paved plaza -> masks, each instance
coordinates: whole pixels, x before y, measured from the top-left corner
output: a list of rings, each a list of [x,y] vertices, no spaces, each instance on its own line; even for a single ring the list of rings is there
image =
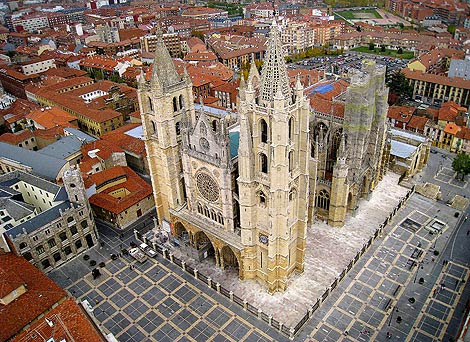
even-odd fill
[[[387,227],[384,232],[363,255],[295,337],[293,341],[389,341],[387,333],[391,334],[393,341],[447,341],[455,336],[462,317],[464,304],[470,296],[469,276],[470,238],[466,233],[469,227],[464,218],[469,212],[461,213],[445,204],[455,194],[467,195],[467,184],[454,184],[455,175],[446,172],[452,159],[433,154],[430,166],[415,182],[433,182],[441,186],[443,200],[435,201],[414,193]],[[109,255],[118,253],[135,241],[131,231],[122,235],[100,227],[102,246],[98,246],[87,252],[90,259],[86,261],[81,255],[48,275],[78,300],[87,299],[92,306],[97,324],[106,332],[112,332],[119,341],[288,341],[287,337],[236,304],[185,272],[176,265],[159,256],[141,264],[124,255],[112,261]],[[105,263],[100,269],[102,276],[93,281],[90,260]],[[294,309],[287,302],[281,309],[287,314]],[[152,228],[150,221],[144,230]],[[431,226],[439,228],[440,232],[432,230]],[[444,167],[438,166],[444,160]]]
[[[128,246],[134,236],[128,235],[122,239],[109,231],[107,235],[100,235],[105,246],[86,253],[97,262],[105,261],[107,265],[99,270],[103,274],[94,281],[91,275],[91,267],[80,257],[50,274],[51,278],[69,291],[73,296],[81,301],[86,299],[93,307],[94,316],[99,326],[107,332],[111,332],[120,341],[169,341],[251,341],[255,342],[272,341],[289,341],[286,337],[203,284],[163,258],[148,259],[145,263],[139,263],[127,256],[123,256],[114,261],[109,258],[110,253],[117,253],[121,245]]]
[[[288,326],[294,327],[321,296],[325,290],[341,273],[374,233],[379,226],[409,190],[398,185],[399,175],[389,172],[375,189],[368,200],[363,199],[358,203],[359,207],[354,216],[348,215],[344,226],[333,228],[323,221],[315,220],[309,227],[307,233],[307,246],[315,246],[311,248],[307,247],[305,258],[305,269],[302,275],[295,274],[290,278],[287,290],[282,293],[269,294],[266,288],[254,280],[240,280],[236,270],[227,271],[215,266],[214,258],[199,262],[195,261],[190,254],[185,253],[188,248],[176,248],[168,244],[169,248],[175,256],[184,260],[203,274],[210,277],[238,296],[244,299],[275,319]],[[278,310],[288,306],[290,310]]]

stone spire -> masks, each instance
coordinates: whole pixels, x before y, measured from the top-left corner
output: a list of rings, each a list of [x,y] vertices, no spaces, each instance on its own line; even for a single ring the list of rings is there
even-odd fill
[[[290,84],[284,59],[285,55],[282,46],[280,35],[275,21],[273,21],[268,41],[268,45],[264,62],[261,74],[260,91],[261,99],[268,102],[272,102],[279,89],[283,95],[284,94],[285,98],[291,98],[291,93]]]
[[[151,79],[151,84],[159,84],[165,88],[175,84],[181,82],[181,78],[177,72],[174,65],[170,55],[165,44],[163,40],[163,35],[160,27],[157,32],[157,40],[154,60],[153,65],[153,69]]]

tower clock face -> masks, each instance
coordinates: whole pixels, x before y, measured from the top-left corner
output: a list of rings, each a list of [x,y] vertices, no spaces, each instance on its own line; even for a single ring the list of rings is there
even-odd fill
[[[206,173],[200,172],[196,177],[196,185],[199,193],[202,197],[208,201],[213,202],[217,201],[219,197],[219,188],[216,181],[212,177]]]
[[[207,150],[209,150],[209,142],[206,138],[202,137],[201,139],[200,137],[199,143],[202,149]]]

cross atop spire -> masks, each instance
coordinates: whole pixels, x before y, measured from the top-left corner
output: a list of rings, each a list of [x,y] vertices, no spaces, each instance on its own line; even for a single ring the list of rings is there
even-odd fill
[[[157,39],[156,46],[151,82],[152,83],[156,82],[160,84],[164,87],[167,87],[177,83],[181,82],[181,78],[177,72],[174,65],[170,55],[165,44],[163,40],[163,34],[160,28],[158,28],[157,33]]]
[[[274,97],[279,91],[287,98],[291,98],[291,89],[284,58],[285,54],[283,50],[280,35],[275,20],[273,20],[272,26],[270,32],[270,36],[268,40],[268,46],[261,74],[260,93],[262,100],[269,102],[273,101]]]

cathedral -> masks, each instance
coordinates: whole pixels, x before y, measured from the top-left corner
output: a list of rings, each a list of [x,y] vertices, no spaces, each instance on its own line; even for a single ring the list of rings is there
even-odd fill
[[[218,267],[236,269],[240,279],[254,279],[264,283],[270,293],[286,290],[289,275],[295,272],[303,272],[306,248],[316,248],[306,245],[306,233],[315,233],[315,218],[327,221],[332,227],[342,227],[348,212],[353,213],[360,198],[367,197],[384,175],[389,155],[386,120],[388,90],[385,86],[385,68],[365,60],[361,70],[350,75],[348,84],[331,98],[331,110],[321,111],[315,109],[315,97],[308,98],[311,94],[321,92],[325,86],[305,90],[298,78],[294,83],[289,80],[280,35],[277,28],[273,23],[261,73],[253,65],[246,80],[242,78],[239,86],[238,113],[235,117],[222,110],[205,110],[205,106],[194,103],[191,80],[186,71],[182,75],[178,75],[160,34],[158,39],[154,64],[150,80],[143,74],[138,77],[138,94],[147,153],[159,224],[192,248],[203,253],[203,257],[212,256]]]

